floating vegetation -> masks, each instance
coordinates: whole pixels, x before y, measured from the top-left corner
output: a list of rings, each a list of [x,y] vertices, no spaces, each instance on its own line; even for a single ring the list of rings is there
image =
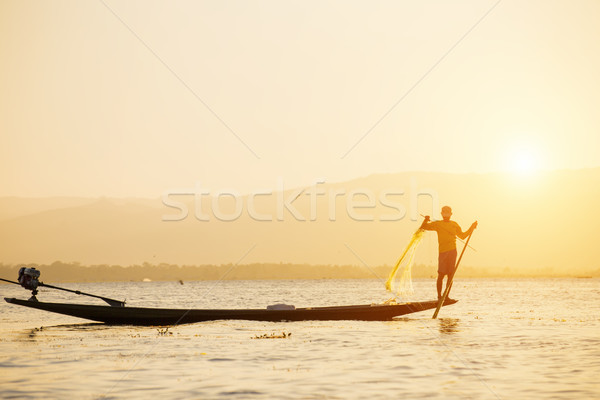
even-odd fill
[[[167,328],[157,328],[158,334],[160,336],[172,335],[173,333],[169,331],[169,327],[165,327]]]
[[[252,339],[281,339],[290,338],[292,334],[290,331],[290,333],[282,332],[280,335],[275,333],[259,335],[254,336]]]

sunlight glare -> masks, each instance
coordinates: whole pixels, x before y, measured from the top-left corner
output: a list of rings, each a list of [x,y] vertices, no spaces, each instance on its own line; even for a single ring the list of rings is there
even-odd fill
[[[514,173],[521,175],[530,175],[536,171],[539,167],[539,158],[536,151],[533,149],[522,146],[513,148],[509,156],[508,163],[509,170]]]

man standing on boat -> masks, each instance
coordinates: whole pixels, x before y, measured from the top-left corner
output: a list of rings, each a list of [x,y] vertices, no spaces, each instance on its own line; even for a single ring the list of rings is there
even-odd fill
[[[478,225],[476,220],[465,233],[456,222],[451,220],[452,210],[450,206],[443,206],[441,212],[443,220],[430,222],[430,217],[426,216],[420,228],[425,230],[436,231],[438,236],[439,251],[438,266],[437,289],[438,299],[442,298],[442,289],[444,276],[448,276],[446,287],[453,277],[455,271],[457,254],[456,243],[456,237],[463,239],[467,238]]]

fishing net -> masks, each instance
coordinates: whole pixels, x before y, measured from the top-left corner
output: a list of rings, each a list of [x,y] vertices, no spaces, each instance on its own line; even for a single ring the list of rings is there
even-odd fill
[[[386,290],[391,292],[401,297],[405,297],[414,293],[414,288],[413,290],[411,271],[416,250],[424,235],[425,231],[419,228],[413,235],[411,239],[395,266],[392,270],[385,284]]]

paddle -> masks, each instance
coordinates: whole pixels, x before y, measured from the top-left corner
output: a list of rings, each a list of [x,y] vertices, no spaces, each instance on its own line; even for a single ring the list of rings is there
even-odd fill
[[[441,308],[447,297],[448,296],[453,283],[453,279],[460,262],[465,251],[467,247],[473,232],[473,229],[467,238],[467,239],[455,267],[454,272],[447,283],[446,289],[444,292],[442,297],[438,300],[438,304],[436,309],[431,319],[436,319]]]
[[[78,290],[72,290],[51,285],[42,282],[38,282],[38,286],[41,286],[50,288],[69,292],[74,293],[79,295],[83,295],[100,299],[104,301],[113,307],[125,307],[125,302],[104,297],[86,293],[82,292]],[[3,281],[21,286],[22,285],[18,282],[13,281],[1,278],[0,279],[2,281]]]

